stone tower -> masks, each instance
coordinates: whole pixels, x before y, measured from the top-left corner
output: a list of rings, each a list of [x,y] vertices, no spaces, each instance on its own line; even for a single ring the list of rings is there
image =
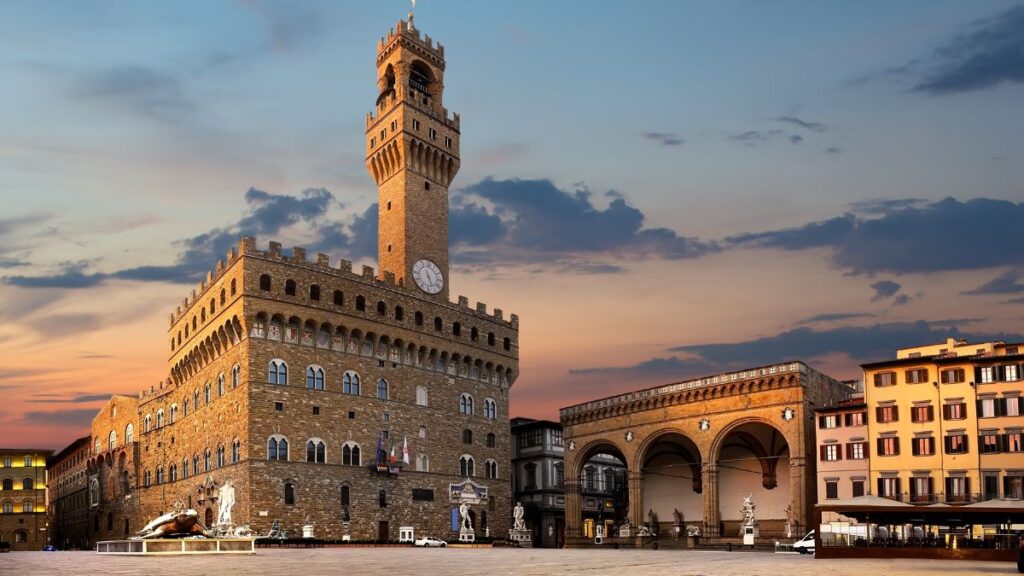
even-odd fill
[[[378,95],[375,112],[367,115],[367,166],[379,189],[379,229],[378,252],[381,277],[393,273],[396,283],[446,302],[449,295],[448,274],[448,187],[459,168],[459,115],[450,116],[443,105],[444,48],[416,30],[411,13],[407,21],[402,20],[378,43],[377,58]]]

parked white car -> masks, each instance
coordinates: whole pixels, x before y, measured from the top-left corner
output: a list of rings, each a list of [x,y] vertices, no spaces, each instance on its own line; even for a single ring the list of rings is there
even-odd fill
[[[815,530],[811,530],[802,538],[793,544],[793,549],[802,554],[815,553]]]
[[[448,542],[432,537],[426,536],[415,540],[414,545],[418,547],[446,547]]]

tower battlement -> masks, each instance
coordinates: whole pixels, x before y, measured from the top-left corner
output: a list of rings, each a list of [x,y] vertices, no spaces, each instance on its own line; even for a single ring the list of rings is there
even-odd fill
[[[389,29],[387,36],[379,38],[377,53],[378,63],[382,62],[395,44],[404,41],[423,51],[425,55],[434,59],[443,67],[445,52],[444,46],[433,41],[429,35],[421,35],[419,30],[414,25],[411,12],[407,20],[398,20],[396,27]]]

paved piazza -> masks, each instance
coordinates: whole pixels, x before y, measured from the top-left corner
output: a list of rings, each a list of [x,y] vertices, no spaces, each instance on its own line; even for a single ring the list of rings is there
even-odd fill
[[[808,556],[754,552],[712,552],[696,551],[511,549],[322,548],[318,549],[260,549],[254,556],[231,556],[101,557],[89,552],[19,552],[0,557],[0,574],[37,575],[70,574],[141,575],[175,574],[190,575],[283,575],[336,574],[383,575],[438,574],[463,576],[509,574],[520,576],[573,574],[631,576],[743,576],[766,575],[804,576],[862,576],[866,574],[883,574],[890,576],[953,574],[960,576],[1016,574],[1014,563],[914,560],[875,560],[865,559],[817,560]]]

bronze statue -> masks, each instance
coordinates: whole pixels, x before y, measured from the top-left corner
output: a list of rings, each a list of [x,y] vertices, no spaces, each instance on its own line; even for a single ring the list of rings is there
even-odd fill
[[[136,539],[172,538],[176,537],[205,536],[206,529],[199,520],[198,512],[193,509],[185,509],[181,501],[175,503],[174,509],[169,513],[162,515],[148,523],[144,528],[137,533]]]

